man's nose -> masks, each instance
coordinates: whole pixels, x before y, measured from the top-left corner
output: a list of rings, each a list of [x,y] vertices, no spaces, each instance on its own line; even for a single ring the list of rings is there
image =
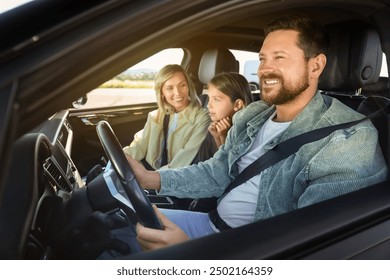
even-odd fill
[[[262,62],[261,64],[260,62],[258,69],[257,74],[259,78],[259,80],[261,76],[265,74],[269,73],[273,71],[273,67],[271,63],[269,62]]]

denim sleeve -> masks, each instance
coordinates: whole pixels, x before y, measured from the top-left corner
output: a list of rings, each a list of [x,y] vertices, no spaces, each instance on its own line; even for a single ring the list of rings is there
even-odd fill
[[[212,158],[204,162],[181,168],[159,170],[161,181],[161,188],[159,194],[175,196],[181,198],[190,198],[217,197],[221,196],[224,190],[230,181],[229,177],[227,175],[228,171],[225,162]]]
[[[375,128],[371,125],[362,125],[346,130],[338,131],[334,133],[331,139],[309,162],[305,171],[297,181],[301,181],[302,193],[299,198],[298,203],[298,208],[313,204],[327,199],[357,190],[382,181],[386,180],[388,173],[387,166],[378,143],[378,134]]]

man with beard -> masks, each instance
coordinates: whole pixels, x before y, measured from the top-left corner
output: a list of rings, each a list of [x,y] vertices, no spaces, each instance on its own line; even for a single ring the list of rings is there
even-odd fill
[[[164,230],[148,229],[137,223],[137,239],[142,248],[150,250],[224,230],[231,227],[236,227],[284,213],[372,185],[385,180],[387,175],[387,168],[378,144],[378,133],[370,121],[363,121],[349,128],[337,130],[325,138],[304,145],[295,153],[266,169],[227,193],[224,193],[225,188],[250,164],[266,152],[285,140],[313,129],[361,119],[363,116],[329,96],[322,96],[317,89],[319,78],[326,64],[327,37],[321,25],[309,18],[302,16],[287,16],[270,23],[265,30],[265,39],[259,53],[260,64],[258,72],[261,83],[261,101],[252,103],[245,109],[236,114],[225,143],[210,160],[191,166],[173,170],[163,170],[156,172],[147,171],[132,158],[127,158],[142,186],[158,190],[161,195],[198,198],[205,197],[220,197],[217,208],[212,217],[206,213],[164,209],[155,211],[164,226]]]

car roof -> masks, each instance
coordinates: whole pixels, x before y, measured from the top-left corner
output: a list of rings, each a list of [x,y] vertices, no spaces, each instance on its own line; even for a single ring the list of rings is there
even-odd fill
[[[13,10],[0,15],[1,37],[11,39],[2,41],[0,45],[0,87],[10,91],[17,81],[16,98],[20,106],[18,119],[22,122],[17,131],[18,136],[30,130],[50,115],[78,98],[134,64],[162,49],[170,47],[195,48],[199,50],[215,47],[221,47],[258,52],[264,38],[263,27],[272,19],[288,12],[295,12],[311,15],[325,25],[345,20],[357,19],[378,26],[385,52],[390,38],[384,31],[388,20],[389,2],[381,0],[358,0],[350,1],[330,0],[326,1],[288,0],[283,2],[258,0],[248,1],[207,1],[203,0],[187,2],[172,1],[167,3],[159,1],[84,1],[58,1],[33,1]],[[42,106],[48,102],[52,103],[49,108]],[[17,29],[21,31],[10,32]]]

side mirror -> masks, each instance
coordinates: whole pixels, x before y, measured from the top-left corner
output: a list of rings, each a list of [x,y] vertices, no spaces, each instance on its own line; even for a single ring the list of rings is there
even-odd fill
[[[77,109],[79,109],[83,107],[86,103],[88,99],[87,96],[83,96],[81,97],[72,103],[73,107]]]

